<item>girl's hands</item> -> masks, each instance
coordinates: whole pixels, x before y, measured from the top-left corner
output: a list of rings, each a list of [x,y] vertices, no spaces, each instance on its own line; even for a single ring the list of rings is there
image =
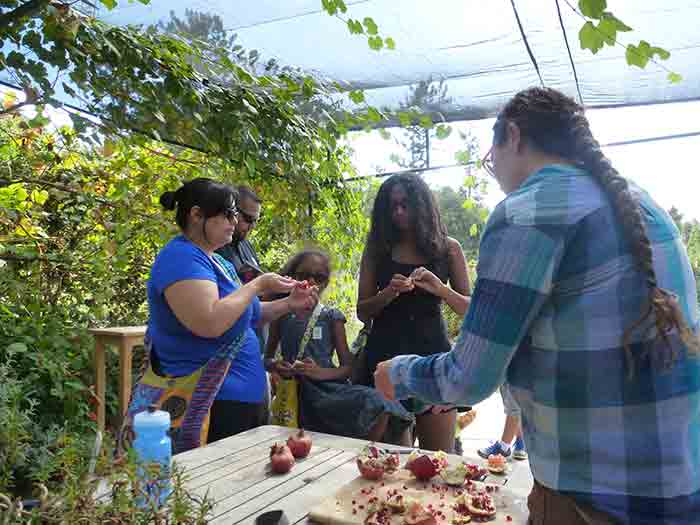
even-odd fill
[[[439,297],[443,297],[446,289],[446,286],[435,274],[423,267],[419,267],[412,272],[410,278],[415,285],[416,286],[430,293]]]
[[[403,293],[409,292],[414,289],[414,284],[411,278],[400,274],[394,274],[388,286],[389,289],[397,296]]]

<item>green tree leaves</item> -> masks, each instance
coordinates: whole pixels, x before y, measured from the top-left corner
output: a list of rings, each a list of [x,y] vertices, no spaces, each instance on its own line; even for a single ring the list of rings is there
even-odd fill
[[[368,37],[368,44],[370,48],[376,51],[377,51],[381,50],[384,46],[384,40],[379,36],[372,36]]]
[[[579,38],[582,49],[588,49],[594,54],[598,53],[604,46],[615,46],[618,32],[629,32],[633,29],[625,24],[610,12],[601,12],[596,16],[587,15],[600,21],[596,24],[589,20],[584,24],[579,33]]]
[[[676,84],[682,82],[683,78],[680,74],[673,72],[669,72],[667,78],[672,84]]]
[[[339,12],[343,13],[347,12],[347,6],[343,0],[323,0],[321,1],[323,9],[330,15],[335,17]]]
[[[353,90],[348,93],[348,97],[356,104],[360,104],[364,102],[365,100],[364,92],[359,90]]]
[[[628,45],[626,51],[626,59],[628,64],[644,69],[650,60],[653,60],[656,56],[661,60],[666,60],[670,57],[670,53],[663,48],[651,46],[648,42],[641,40],[638,46]]]
[[[606,0],[579,0],[578,6],[585,17],[597,19],[601,17],[607,6]]]
[[[439,140],[443,140],[447,138],[451,135],[452,131],[452,128],[447,125],[441,124],[437,126],[436,125],[435,133],[436,131],[436,136]]]
[[[606,11],[607,5],[606,0],[579,0],[578,6],[581,13],[590,20],[586,21],[579,32],[579,38],[581,49],[588,49],[595,55],[606,46],[616,46],[619,32],[631,32],[631,28],[610,12]],[[650,61],[658,60],[667,60],[670,56],[670,52],[663,48],[651,45],[646,40],[641,40],[638,45],[627,44],[625,54],[627,65],[645,68]],[[682,81],[682,76],[675,72],[667,70],[669,83],[678,83]],[[597,24],[591,20],[598,20]]]
[[[376,24],[372,18],[370,17],[365,17],[363,21],[363,24],[366,29],[367,34],[372,36],[378,34],[378,28]]]
[[[347,25],[348,29],[351,34],[363,34],[364,30],[363,26],[361,22],[353,19],[348,19],[347,21]]]

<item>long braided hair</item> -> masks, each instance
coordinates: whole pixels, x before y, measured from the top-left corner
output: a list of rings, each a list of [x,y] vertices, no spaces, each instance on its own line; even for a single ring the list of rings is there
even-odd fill
[[[699,345],[688,326],[675,295],[659,287],[653,264],[653,255],[651,246],[638,202],[630,191],[627,180],[620,175],[602,151],[600,145],[593,136],[582,106],[559,91],[548,88],[530,88],[519,93],[509,101],[500,114],[494,127],[494,144],[499,145],[505,143],[507,122],[511,122],[517,125],[523,138],[531,147],[546,154],[561,157],[586,170],[600,185],[608,197],[623,227],[623,231],[637,268],[643,277],[649,293],[648,300],[639,319],[624,331],[623,341],[630,377],[633,373],[634,363],[630,347],[632,333],[653,316],[653,323],[648,329],[656,328],[656,339],[660,339],[672,350],[665,363],[669,366],[678,358],[670,343],[669,334],[676,329],[689,350],[696,352]]]

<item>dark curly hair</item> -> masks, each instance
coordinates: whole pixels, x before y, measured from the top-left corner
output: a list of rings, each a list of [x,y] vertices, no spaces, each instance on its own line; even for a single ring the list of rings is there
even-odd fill
[[[629,344],[632,333],[654,314],[655,335],[669,345],[668,334],[677,329],[684,342],[688,343],[692,334],[673,294],[659,287],[653,265],[653,253],[641,212],[639,204],[630,191],[627,180],[620,175],[602,151],[600,145],[593,136],[583,108],[571,98],[556,90],[548,88],[530,88],[519,93],[511,99],[499,115],[494,126],[494,144],[501,145],[507,138],[507,123],[511,122],[517,125],[524,140],[529,146],[546,154],[561,157],[586,170],[600,185],[608,197],[622,225],[629,248],[635,259],[638,270],[644,277],[649,294],[647,307],[639,320],[625,330],[623,340],[630,374],[634,371],[632,355]],[[670,362],[676,359],[676,355],[671,355]],[[688,344],[689,349],[695,348],[693,344]]]
[[[293,277],[297,272],[298,269],[307,257],[315,256],[323,260],[327,274],[330,276],[332,272],[330,256],[326,253],[320,250],[314,249],[307,249],[296,254],[291,257],[280,271],[280,275],[289,277]]]
[[[416,175],[410,174],[393,175],[382,184],[375,199],[372,212],[371,225],[367,241],[367,250],[375,264],[380,261],[391,257],[392,248],[399,240],[399,232],[393,223],[390,198],[392,190],[397,186],[401,186],[406,192],[409,206],[412,212],[413,224],[418,252],[429,260],[439,259],[445,256],[447,252],[447,233],[442,221],[433,193],[423,179]]]

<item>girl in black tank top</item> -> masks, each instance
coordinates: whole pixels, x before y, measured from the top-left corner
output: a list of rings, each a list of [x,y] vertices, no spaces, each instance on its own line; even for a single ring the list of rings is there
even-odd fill
[[[379,363],[400,355],[415,354],[423,356],[451,351],[445,324],[441,314],[441,305],[444,300],[457,314],[464,315],[468,307],[469,287],[464,256],[458,241],[448,238],[431,191],[420,177],[413,175],[398,175],[387,179],[381,186],[374,203],[371,228],[361,266],[358,303],[358,318],[373,325],[365,349],[368,372],[371,377]],[[419,400],[410,400],[410,405],[418,416],[416,430],[421,448],[451,452],[454,442],[455,412],[433,413],[429,405]]]

